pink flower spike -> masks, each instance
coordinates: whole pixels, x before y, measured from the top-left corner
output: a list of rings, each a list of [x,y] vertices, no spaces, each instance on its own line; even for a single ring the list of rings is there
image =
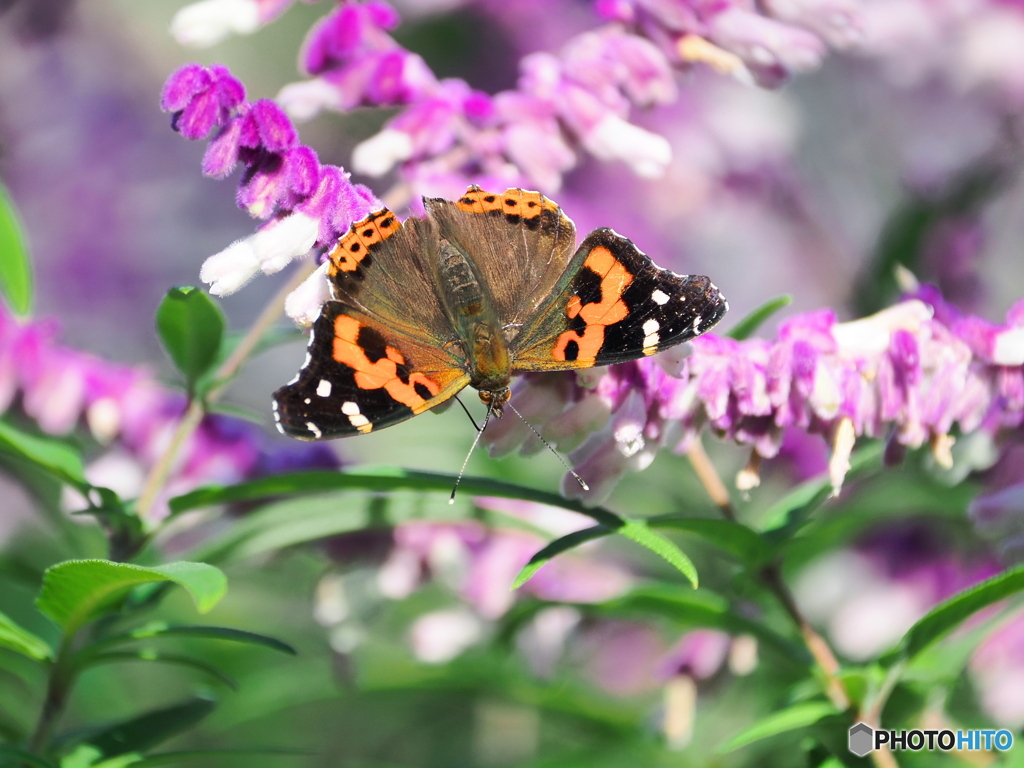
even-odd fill
[[[161,98],[161,110],[168,112],[177,112],[182,110],[186,107],[193,97],[209,88],[213,81],[212,75],[206,68],[196,64],[188,64],[178,69],[169,77],[164,86]]]
[[[268,99],[260,99],[252,104],[251,117],[258,131],[262,146],[269,152],[280,153],[295,146],[298,140],[297,133],[291,121],[285,113],[277,103]]]

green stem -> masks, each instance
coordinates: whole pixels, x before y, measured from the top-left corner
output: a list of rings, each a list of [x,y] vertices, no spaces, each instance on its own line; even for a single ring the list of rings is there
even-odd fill
[[[210,389],[204,400],[193,398],[179,423],[167,447],[150,470],[137,503],[136,512],[140,518],[145,519],[151,516],[153,507],[170,474],[178,452],[199,426],[209,404],[217,400],[227,384],[243,365],[265,333],[283,312],[285,299],[295,289],[315,270],[315,263],[307,260],[291,277],[265,308],[227,359],[219,368],[213,380],[221,382]]]
[[[44,700],[37,724],[27,744],[27,751],[34,755],[45,755],[48,751],[53,732],[65,709],[74,679],[74,669],[71,663],[70,638],[65,636],[51,666]]]

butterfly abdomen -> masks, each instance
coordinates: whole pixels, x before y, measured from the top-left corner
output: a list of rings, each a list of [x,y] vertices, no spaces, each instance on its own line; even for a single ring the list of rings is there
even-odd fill
[[[491,403],[493,393],[503,393],[496,400],[498,404],[505,402],[511,375],[509,353],[493,303],[469,257],[459,248],[447,242],[439,249],[439,263],[442,299],[464,346],[471,386],[489,395],[480,399]]]

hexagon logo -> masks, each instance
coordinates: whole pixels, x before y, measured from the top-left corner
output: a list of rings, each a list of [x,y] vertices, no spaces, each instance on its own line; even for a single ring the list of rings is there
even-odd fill
[[[873,751],[873,729],[865,723],[860,722],[849,728],[848,743],[848,748],[850,752],[859,757],[863,757]]]

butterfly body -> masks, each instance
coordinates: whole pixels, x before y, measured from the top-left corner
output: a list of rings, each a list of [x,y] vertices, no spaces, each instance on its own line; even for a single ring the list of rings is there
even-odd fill
[[[554,202],[537,193],[512,188],[498,195],[472,186],[460,200],[425,199],[426,218],[413,217],[400,224],[386,208],[353,225],[329,254],[328,274],[333,293],[313,327],[307,361],[295,379],[275,392],[275,414],[281,432],[305,440],[362,434],[400,422],[448,400],[467,385],[477,389],[481,400],[498,416],[509,399],[512,376],[519,372],[578,369],[638,359],[687,340],[711,328],[725,313],[728,304],[707,277],[677,275],[654,265],[632,242],[609,229],[594,230],[577,249],[574,224]]]
[[[496,415],[500,417],[503,405],[510,397],[511,365],[507,343],[490,296],[475,270],[470,255],[446,241],[439,249],[439,267],[444,288],[440,294],[457,333],[459,346],[466,361],[466,371],[470,377],[469,385],[478,390],[482,401],[492,407]]]

